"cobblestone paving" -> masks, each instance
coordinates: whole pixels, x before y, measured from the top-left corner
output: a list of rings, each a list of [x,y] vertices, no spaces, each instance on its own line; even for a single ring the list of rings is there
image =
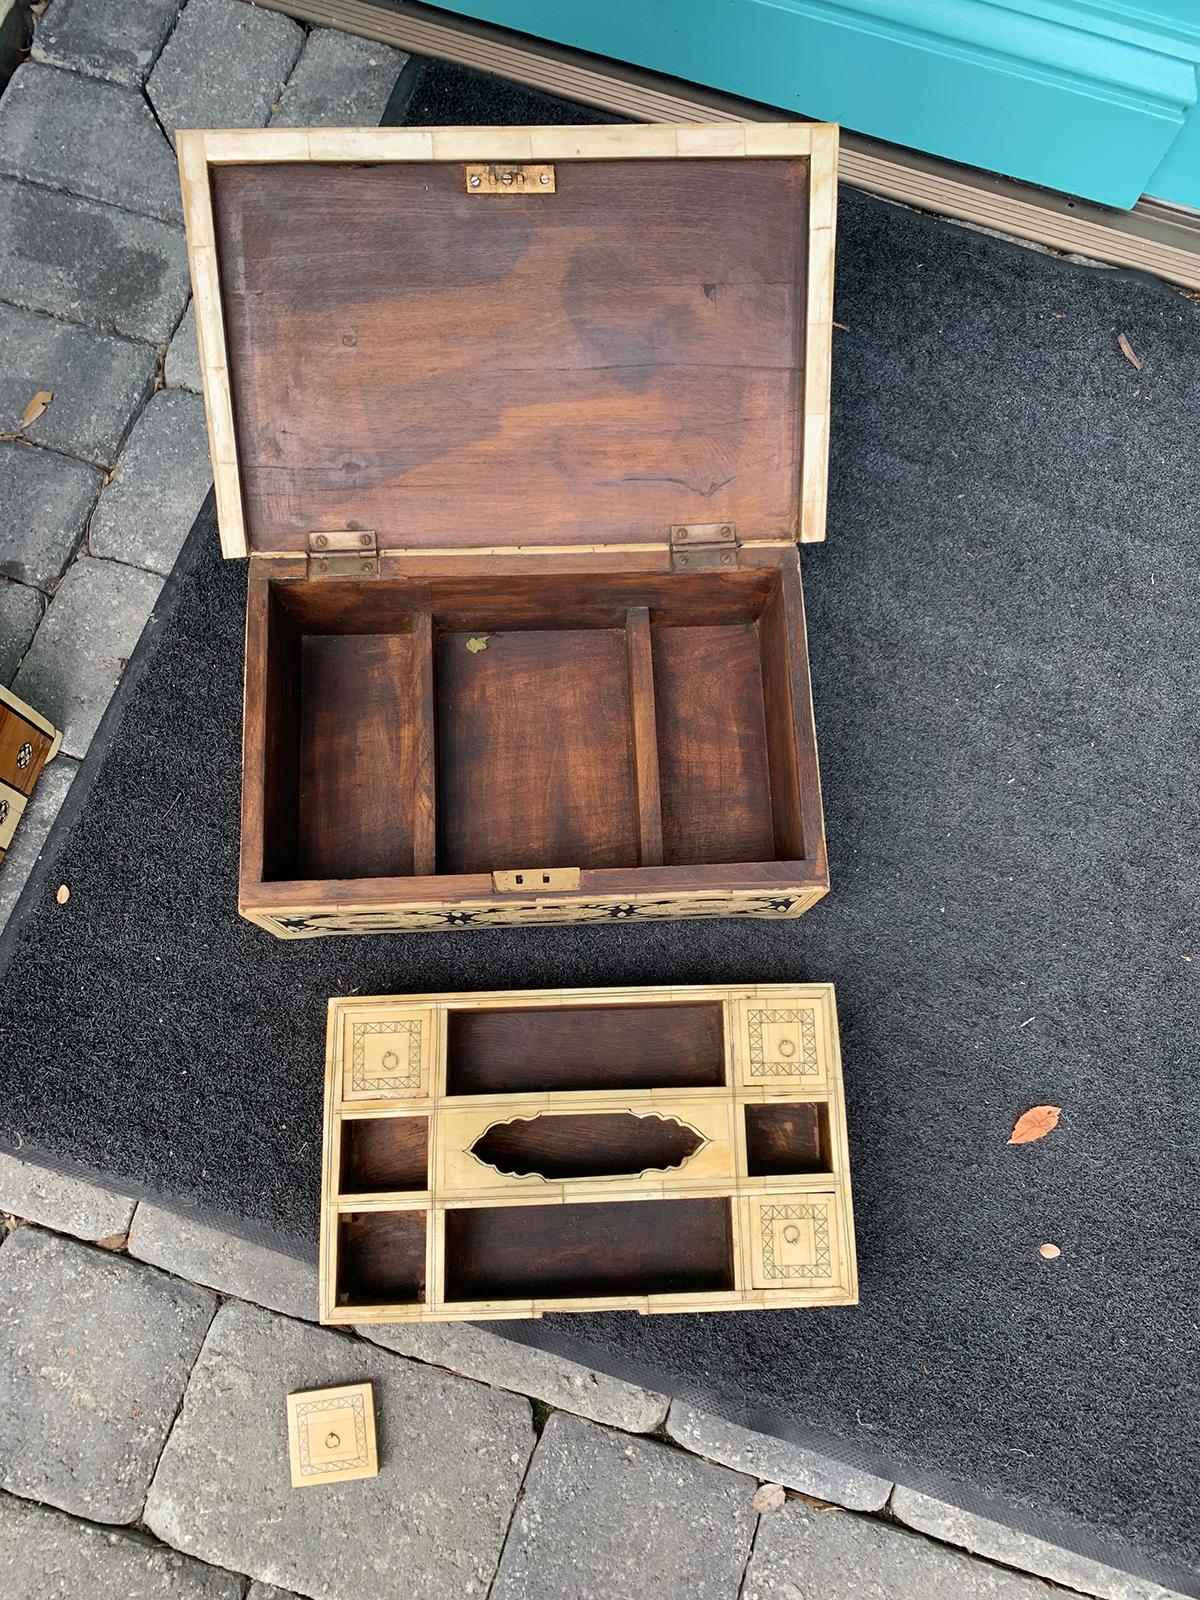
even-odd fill
[[[837,1461],[751,1433],[691,1407],[469,1326],[335,1333],[315,1327],[315,1271],[306,1265],[62,1175],[0,1155],[0,1593],[8,1600],[258,1600],[521,1596],[876,1600],[1081,1593],[1109,1600],[1172,1600],[1167,1591]],[[377,123],[404,58],[391,49],[227,0],[52,0],[38,23],[31,54],[0,98],[0,675],[65,730],[64,754],[47,770],[0,876],[0,927],[7,920],[210,480],[171,144],[175,127]],[[382,1469],[377,1479],[293,1492],[288,1486],[284,1398],[290,1389],[368,1378],[376,1384]],[[777,1510],[751,1503],[764,1480],[789,1491]],[[43,390],[54,399],[25,423],[28,402]]]

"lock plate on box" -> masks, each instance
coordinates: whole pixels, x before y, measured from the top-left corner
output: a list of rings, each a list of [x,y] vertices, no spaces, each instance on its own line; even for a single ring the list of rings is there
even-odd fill
[[[465,181],[468,192],[474,194],[550,194],[556,191],[555,168],[551,163],[516,163],[494,162],[466,164]]]

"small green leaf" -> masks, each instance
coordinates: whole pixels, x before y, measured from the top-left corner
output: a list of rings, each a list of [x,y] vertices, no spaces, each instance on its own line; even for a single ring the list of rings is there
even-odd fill
[[[488,646],[488,635],[481,635],[469,638],[466,643],[466,649],[473,653],[477,653],[486,650]]]

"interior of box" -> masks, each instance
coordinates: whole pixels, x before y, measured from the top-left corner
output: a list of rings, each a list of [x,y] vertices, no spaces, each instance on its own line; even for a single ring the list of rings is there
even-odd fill
[[[805,852],[786,617],[779,570],[765,568],[654,579],[609,574],[480,579],[271,582],[262,686],[270,731],[263,765],[263,881],[418,877],[529,869],[534,892],[539,868],[597,869],[800,860]]]
[[[487,1205],[447,1203],[443,1209],[444,1296],[447,1303],[730,1291],[734,1289],[734,1196],[681,1196],[577,1203]],[[523,1009],[450,1009],[447,1014],[443,1104],[482,1094],[720,1088],[730,1082],[721,1002],[677,1002],[644,1006],[578,1005]],[[429,1116],[407,1109],[396,1114],[342,1114],[338,1192],[349,1199],[396,1195],[396,1210],[342,1210],[338,1234],[337,1293],[341,1305],[413,1305],[425,1300],[427,1207],[432,1176]],[[679,1171],[704,1144],[680,1107],[554,1112],[528,1104],[500,1108],[471,1147],[482,1178],[537,1174],[551,1182]],[[833,1174],[828,1103],[797,1099],[741,1104],[746,1180]]]

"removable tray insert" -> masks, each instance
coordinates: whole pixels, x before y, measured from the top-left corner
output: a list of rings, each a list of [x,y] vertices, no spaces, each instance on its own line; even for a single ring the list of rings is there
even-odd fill
[[[329,1015],[321,1249],[321,1320],[327,1324],[537,1317],[550,1310],[676,1312],[850,1303],[857,1298],[851,1195],[834,993],[831,985],[516,992],[331,1000]]]

